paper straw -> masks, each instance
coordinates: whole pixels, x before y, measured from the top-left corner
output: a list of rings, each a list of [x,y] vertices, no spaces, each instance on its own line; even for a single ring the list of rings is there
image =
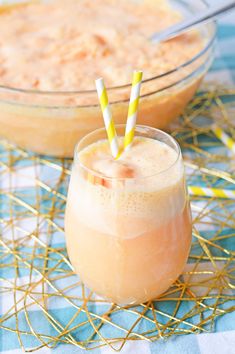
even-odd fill
[[[198,196],[213,197],[229,199],[235,199],[235,190],[229,190],[223,189],[211,188],[192,186],[188,186],[188,190],[190,195]]]
[[[126,126],[124,142],[124,149],[128,149],[131,145],[133,141],[134,137],[135,129],[137,114],[139,100],[141,83],[143,74],[142,71],[134,71],[132,80],[132,84],[130,100],[129,104],[127,121]]]
[[[229,149],[235,153],[235,143],[232,138],[228,135],[218,126],[214,124],[212,125],[212,129],[217,138],[223,142]]]
[[[108,99],[107,92],[102,78],[100,78],[95,81],[98,95],[102,112],[106,130],[107,132],[108,139],[110,144],[111,152],[113,156],[115,159],[119,157],[120,152],[118,142],[116,131],[109,104]]]

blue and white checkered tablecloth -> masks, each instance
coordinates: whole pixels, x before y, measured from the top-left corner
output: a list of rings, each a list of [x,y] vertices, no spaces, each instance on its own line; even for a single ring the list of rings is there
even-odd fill
[[[127,342],[120,354],[213,354],[235,354],[235,311],[223,317],[219,317],[216,321],[214,333],[189,335],[184,335],[173,337],[166,341],[160,341],[152,343],[145,341],[133,341]],[[235,14],[230,15],[219,21],[218,42],[215,61],[206,79],[209,81],[216,81],[229,86],[235,85]],[[18,354],[22,352],[19,346],[19,342],[16,335],[8,331],[4,331],[0,329],[0,353],[11,354]],[[58,354],[62,353],[75,354],[86,353],[83,349],[67,344],[61,344],[54,349],[42,348],[35,353],[42,354]],[[0,299],[0,315],[4,313],[6,307],[12,299],[3,296]],[[103,354],[114,353],[109,347],[104,347],[92,350],[92,354]],[[211,0],[212,5],[219,1]],[[11,273],[8,277],[11,278]],[[34,318],[37,322],[37,317]],[[32,340],[30,337],[28,340]]]

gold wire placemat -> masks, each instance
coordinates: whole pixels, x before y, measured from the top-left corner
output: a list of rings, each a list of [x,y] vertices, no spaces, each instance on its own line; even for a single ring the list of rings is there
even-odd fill
[[[171,288],[159,298],[144,305],[123,308],[105,301],[86,289],[73,272],[67,257],[64,241],[63,218],[71,160],[66,159],[58,159],[41,156],[25,151],[1,139],[0,144],[0,176],[1,196],[0,223],[1,227],[0,252],[1,312],[0,327],[8,338],[17,338],[22,350],[33,351],[43,347],[54,347],[60,343],[66,343],[88,349],[109,345],[120,351],[127,341],[143,339],[153,341],[177,335],[213,331],[216,318],[235,310],[235,211],[234,200],[192,196],[193,230],[193,241],[188,264],[184,272]],[[214,88],[199,93],[188,106],[180,122],[175,125],[172,133],[178,140],[183,150],[188,184],[200,186],[235,190],[235,157],[222,142],[218,140],[211,129],[211,125],[214,120],[235,140],[235,133],[233,117],[235,117],[235,90],[226,90],[222,88]]]

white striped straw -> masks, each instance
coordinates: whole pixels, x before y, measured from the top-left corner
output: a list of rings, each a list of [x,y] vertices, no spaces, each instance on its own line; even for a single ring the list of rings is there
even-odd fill
[[[188,186],[188,190],[190,195],[198,196],[213,197],[229,199],[235,199],[235,190],[222,189],[212,188],[202,187],[192,186]]]
[[[134,137],[136,122],[138,107],[142,78],[143,74],[142,71],[135,71],[133,72],[132,85],[130,99],[128,111],[128,115],[126,125],[125,135],[124,142],[124,149],[128,149],[131,145],[133,141]]]
[[[102,112],[106,130],[107,132],[108,139],[110,144],[111,152],[114,158],[116,159],[119,157],[120,153],[116,131],[111,111],[108,100],[107,92],[104,83],[103,78],[100,78],[95,81],[98,95]]]
[[[211,128],[217,138],[223,142],[229,149],[235,153],[235,143],[231,137],[226,133],[218,126],[215,124],[213,124]]]

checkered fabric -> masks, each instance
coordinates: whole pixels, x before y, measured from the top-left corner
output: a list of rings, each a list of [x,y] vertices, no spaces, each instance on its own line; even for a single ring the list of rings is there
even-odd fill
[[[124,354],[222,354],[231,354],[235,353],[235,312],[219,317],[216,321],[214,333],[188,335],[184,335],[173,337],[166,341],[162,340],[153,343],[146,341],[131,341],[126,343],[121,353]],[[229,15],[219,22],[218,39],[218,43],[214,63],[206,79],[208,81],[216,81],[230,86],[235,84],[235,12],[233,15]],[[17,336],[13,333],[0,328],[0,353],[11,354],[17,354],[22,353]],[[60,344],[54,349],[50,349],[44,348],[40,349],[35,353],[42,354],[58,354],[63,353],[74,354],[85,353],[84,350],[69,344]],[[13,303],[13,298],[8,294],[4,296],[4,290],[0,295],[0,316],[4,313],[6,313],[6,309],[11,307]],[[29,177],[34,173],[32,168],[26,165],[24,170],[26,174],[19,180],[10,182],[16,184],[20,187],[27,185],[30,181]],[[92,350],[92,354],[106,354],[114,352],[108,347],[101,348]],[[64,311],[65,319],[69,308],[59,308],[59,301],[55,311]],[[14,273],[9,269],[7,276],[10,282],[14,281]],[[64,241],[63,237],[58,233],[57,242],[63,245]],[[32,221],[26,218],[25,222],[28,227],[33,229]],[[29,347],[35,345],[33,337],[28,337]],[[40,318],[37,317],[37,313],[35,310],[35,320],[40,328]],[[1,217],[5,216],[6,211],[0,208]],[[1,188],[6,187],[8,182],[3,180]],[[24,273],[21,274],[20,282],[24,283]],[[0,287],[4,285],[1,282],[1,267],[0,270]],[[219,1],[211,0],[212,6]],[[46,173],[46,170],[39,172]],[[33,306],[30,311],[34,311]],[[49,230],[44,229],[45,233]],[[43,229],[43,221],[42,223],[42,231]],[[37,275],[33,275],[36,279]],[[3,277],[6,278],[6,273]]]

